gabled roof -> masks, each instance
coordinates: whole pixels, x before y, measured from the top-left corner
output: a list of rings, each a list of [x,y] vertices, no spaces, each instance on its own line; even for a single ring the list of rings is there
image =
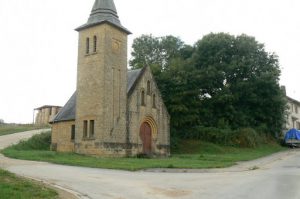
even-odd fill
[[[114,2],[113,0],[96,0],[92,9],[89,19],[88,19],[87,23],[81,26],[76,29],[78,31],[82,30],[86,28],[98,25],[102,23],[108,23],[124,31],[128,34],[131,34],[131,32],[121,25]]]
[[[71,121],[75,120],[76,114],[76,90],[75,92],[64,106],[50,123],[55,123],[67,121]],[[144,69],[131,70],[127,72],[127,95],[130,95],[132,91],[135,87],[137,82],[144,72],[146,68],[142,68]]]
[[[76,99],[76,90],[74,93],[65,105],[58,113],[52,121],[49,122],[52,123],[53,123],[65,121],[70,121],[75,119],[75,115]]]
[[[127,72],[127,95],[130,95],[135,87],[136,85],[136,84],[144,72],[145,72],[146,68],[145,66],[144,68],[135,70],[131,70]]]

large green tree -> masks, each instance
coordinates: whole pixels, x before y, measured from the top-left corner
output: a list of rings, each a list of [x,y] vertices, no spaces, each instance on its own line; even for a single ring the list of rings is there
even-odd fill
[[[235,36],[223,33],[216,34],[212,33],[205,36],[192,47],[184,44],[180,39],[172,36],[160,37],[154,37],[150,35],[144,35],[134,40],[132,57],[130,64],[132,68],[140,68],[146,65],[151,67],[160,88],[168,109],[171,115],[171,125],[173,132],[179,132],[184,136],[199,125],[208,127],[227,128],[235,129],[247,127],[255,128],[259,128],[263,127],[274,135],[280,132],[282,127],[284,115],[285,101],[278,82],[280,74],[280,70],[276,54],[266,52],[264,45],[256,41],[255,38],[245,35]]]
[[[200,94],[203,97],[201,110],[205,111],[201,115],[201,120],[205,125],[212,126],[217,126],[221,123],[223,126],[224,122],[234,129],[244,127],[259,128],[263,126],[267,127],[273,135],[280,132],[283,124],[285,104],[284,98],[279,85],[280,70],[277,56],[273,53],[266,52],[264,45],[256,41],[254,37],[250,37],[246,35],[234,36],[228,34],[222,33],[215,34],[211,33],[197,42],[195,46],[195,51],[193,55],[193,64],[199,73],[199,77],[198,81]]]

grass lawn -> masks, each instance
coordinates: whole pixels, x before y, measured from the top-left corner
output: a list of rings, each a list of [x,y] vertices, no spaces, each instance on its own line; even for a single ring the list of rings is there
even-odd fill
[[[0,198],[3,199],[51,199],[58,198],[58,195],[55,191],[48,188],[42,185],[15,176],[15,175],[8,172],[0,169]]]
[[[219,168],[231,166],[235,164],[239,161],[243,161],[250,160],[265,156],[280,151],[285,150],[284,148],[274,143],[262,146],[254,149],[246,148],[240,148],[226,147],[204,142],[191,140],[182,141],[179,145],[180,146],[177,152],[173,153],[170,158],[156,159],[128,158],[102,158],[92,157],[70,153],[59,153],[49,150],[50,139],[49,141],[50,133],[45,133],[47,134],[38,135],[27,141],[24,141],[16,145],[5,149],[1,152],[6,156],[18,159],[22,159],[48,162],[60,164],[89,167],[98,168],[117,169],[134,171],[143,169],[152,168],[189,168],[193,169],[200,168]]]
[[[0,136],[16,133],[21,132],[37,129],[44,128],[40,126],[29,125],[13,124],[15,125],[9,124],[3,124],[5,125],[0,125]]]

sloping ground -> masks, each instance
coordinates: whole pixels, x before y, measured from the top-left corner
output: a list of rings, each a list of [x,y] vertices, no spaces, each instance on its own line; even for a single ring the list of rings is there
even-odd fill
[[[37,198],[35,199],[55,198],[66,199],[64,198],[73,199],[77,198],[73,193],[69,193],[68,191],[52,185],[46,182],[38,181],[40,180],[33,179],[28,176],[31,180],[27,180],[18,177],[12,174],[7,172],[0,169],[0,198],[19,198],[26,199],[26,198],[30,199]],[[34,130],[21,133],[16,133],[3,136],[0,137],[0,150],[9,146],[17,143],[21,140],[26,140],[34,135],[39,134],[46,131],[49,131],[49,129],[43,129],[39,130]],[[10,166],[17,164],[30,165],[33,167],[38,163],[31,164],[29,161],[17,162],[12,159],[5,158],[1,153],[0,155],[0,168],[6,169]],[[53,192],[54,189],[57,193]],[[33,180],[33,182],[30,181]]]
[[[254,163],[248,162],[244,164],[243,168],[248,168],[247,171],[241,172],[237,170],[223,169],[208,173],[170,173],[136,172],[120,171],[67,166],[57,165],[46,163],[18,160],[14,160],[0,156],[0,167],[4,167],[10,171],[20,175],[41,180],[66,189],[76,191],[79,198],[99,198],[104,199],[108,198],[149,199],[176,198],[197,199],[201,198],[210,199],[241,199],[253,199],[270,198],[274,199],[291,198],[300,198],[300,190],[296,188],[300,186],[298,165],[300,165],[300,151],[288,151],[273,155],[271,159],[265,158],[258,160]],[[258,167],[254,170],[250,170],[253,165]],[[0,137],[0,146],[3,144]]]
[[[50,151],[51,137],[51,131],[34,136],[27,141],[7,148],[2,151],[5,156],[18,159],[36,161],[41,161],[59,164],[75,166],[81,166],[94,168],[115,169],[127,170],[134,171],[143,169],[160,168],[173,168],[192,169],[215,168],[219,168],[228,167],[234,165],[239,161],[243,161],[256,159],[285,149],[277,144],[268,144],[255,148],[237,148],[225,146],[222,146],[196,140],[186,140],[179,143],[179,152],[168,158],[110,158],[86,156],[72,153],[58,153],[54,151]]]
[[[11,134],[17,133],[20,132],[30,131],[32,130],[44,128],[42,126],[28,125],[19,125],[15,124],[17,125],[5,124],[0,124],[0,136]]]
[[[57,194],[54,190],[50,189],[43,185],[15,176],[15,175],[8,172],[0,169],[0,197],[3,198],[16,199],[20,198],[25,199],[52,199],[59,198]]]

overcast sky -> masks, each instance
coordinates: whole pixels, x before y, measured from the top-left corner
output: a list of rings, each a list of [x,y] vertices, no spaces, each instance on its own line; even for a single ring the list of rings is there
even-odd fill
[[[1,56],[0,65],[0,84],[1,88],[0,101],[0,118],[8,122],[28,123],[32,122],[33,109],[43,105],[64,105],[76,88],[77,46],[78,33],[73,30],[86,22],[90,13],[94,0],[0,0],[0,52]],[[294,0],[151,0],[115,0],[116,7],[122,24],[134,33],[129,37],[129,51],[133,39],[143,34],[152,34],[156,36],[172,35],[180,37],[184,42],[192,45],[203,36],[211,32],[225,32],[236,35],[244,33],[255,37],[260,42],[265,44],[267,51],[274,52],[279,55],[282,71],[281,84],[286,85],[288,95],[300,101],[300,83],[299,79],[300,69],[300,0]]]

